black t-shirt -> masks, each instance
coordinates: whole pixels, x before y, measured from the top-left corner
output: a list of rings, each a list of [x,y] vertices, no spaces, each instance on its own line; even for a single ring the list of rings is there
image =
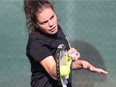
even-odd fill
[[[34,87],[58,87],[56,86],[57,82],[56,80],[52,79],[42,66],[39,61],[43,60],[42,59],[47,57],[51,55],[54,56],[55,56],[55,52],[57,48],[60,44],[64,44],[66,47],[68,51],[69,47],[69,46],[65,36],[60,27],[58,27],[58,32],[56,34],[52,35],[50,35],[46,34],[41,31],[38,31],[40,30],[34,32],[29,35],[29,39],[27,45],[26,54],[30,61],[31,67],[32,76],[31,79],[31,86]]]

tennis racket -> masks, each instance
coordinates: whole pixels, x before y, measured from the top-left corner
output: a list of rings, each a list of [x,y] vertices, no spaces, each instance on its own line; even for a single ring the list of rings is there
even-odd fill
[[[60,44],[57,49],[56,52],[56,65],[57,77],[58,87],[67,87],[68,84],[69,74],[66,76],[61,76],[60,71],[61,66],[66,65],[69,69],[71,66],[71,65],[73,58],[68,56],[66,48],[64,44]]]

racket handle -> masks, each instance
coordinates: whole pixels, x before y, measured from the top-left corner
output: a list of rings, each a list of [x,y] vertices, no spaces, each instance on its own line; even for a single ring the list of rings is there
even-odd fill
[[[63,87],[67,87],[68,82],[66,78],[65,77],[61,79],[62,85]]]

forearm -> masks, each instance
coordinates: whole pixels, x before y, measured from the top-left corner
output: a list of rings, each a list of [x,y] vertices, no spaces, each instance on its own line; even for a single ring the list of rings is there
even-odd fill
[[[108,74],[108,72],[100,68],[95,67],[91,64],[88,62],[84,60],[77,60],[73,62],[72,65],[72,69],[84,69],[88,70],[92,72],[96,72],[104,74]]]
[[[82,61],[84,60],[75,60],[77,61],[73,61],[72,64],[72,69],[82,69],[83,68]]]
[[[72,65],[72,69],[89,69],[94,66],[92,65],[88,62],[84,60],[77,60],[73,62]]]
[[[55,64],[52,69],[49,74],[50,74],[51,77],[56,80],[57,79],[56,66]]]
[[[45,58],[41,61],[40,62],[41,64],[47,72],[53,79],[57,79],[56,66],[55,60],[54,60],[53,56],[49,56]]]

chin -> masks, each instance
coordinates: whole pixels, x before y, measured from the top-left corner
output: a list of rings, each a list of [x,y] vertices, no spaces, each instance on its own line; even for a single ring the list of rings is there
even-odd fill
[[[53,35],[57,33],[57,31],[55,32],[50,32],[49,34]]]

